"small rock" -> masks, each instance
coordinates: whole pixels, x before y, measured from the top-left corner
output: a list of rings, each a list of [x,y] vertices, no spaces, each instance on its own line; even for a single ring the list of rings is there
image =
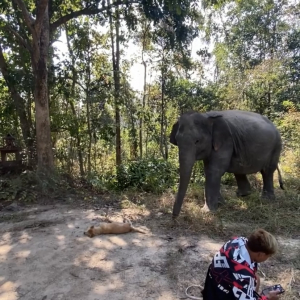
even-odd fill
[[[22,208],[19,206],[18,205],[16,202],[14,202],[4,208],[3,211],[20,211]]]

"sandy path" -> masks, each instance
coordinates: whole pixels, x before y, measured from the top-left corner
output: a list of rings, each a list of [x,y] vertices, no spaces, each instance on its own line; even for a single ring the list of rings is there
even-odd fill
[[[83,231],[91,224],[96,224],[102,212],[82,209],[72,209],[66,206],[56,206],[54,207],[38,207],[25,216],[24,211],[13,221],[1,223],[0,236],[0,300],[14,300],[18,299],[27,300],[37,299],[42,300],[60,300],[65,299],[82,300],[102,300],[106,299],[117,300],[141,299],[170,300],[184,298],[184,288],[191,283],[198,284],[204,277],[211,255],[220,247],[221,243],[200,236],[178,237],[175,230],[171,237],[165,234],[160,235],[151,232],[151,227],[149,234],[131,233],[116,236],[107,235],[90,239],[82,235]],[[176,284],[180,273],[184,274],[180,285]],[[135,222],[135,226],[141,225]]]

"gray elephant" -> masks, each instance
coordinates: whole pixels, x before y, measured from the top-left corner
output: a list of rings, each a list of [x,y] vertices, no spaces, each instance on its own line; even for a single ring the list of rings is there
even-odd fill
[[[276,169],[278,170],[280,187],[284,189],[278,164],[282,146],[281,136],[274,124],[266,117],[253,112],[234,110],[226,110],[224,111],[212,111],[205,113],[200,113],[192,111],[181,115],[177,122],[173,125],[170,137],[170,142],[179,147],[180,181],[178,191],[173,209],[173,218],[179,215],[190,179],[193,166],[196,160],[203,160],[204,164],[205,180],[205,204],[202,210],[207,211],[216,211],[219,202],[224,202],[220,192],[220,188],[221,178],[225,172],[234,173],[238,187],[237,196],[245,196],[251,194],[251,187],[246,175],[261,172],[263,180],[263,197],[271,199],[275,199],[273,182],[273,176]]]

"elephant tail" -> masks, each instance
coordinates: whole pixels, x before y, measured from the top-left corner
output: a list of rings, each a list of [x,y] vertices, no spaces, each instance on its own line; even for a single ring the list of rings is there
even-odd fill
[[[278,176],[279,184],[281,189],[284,190],[283,182],[280,168],[279,163],[277,166]]]

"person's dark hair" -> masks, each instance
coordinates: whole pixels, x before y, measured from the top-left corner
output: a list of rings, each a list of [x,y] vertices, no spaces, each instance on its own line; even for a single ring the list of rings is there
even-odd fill
[[[267,255],[272,255],[276,253],[278,249],[278,244],[276,239],[273,235],[266,231],[262,229],[258,229],[251,234],[248,239],[247,246],[252,252],[262,252],[266,254]]]

